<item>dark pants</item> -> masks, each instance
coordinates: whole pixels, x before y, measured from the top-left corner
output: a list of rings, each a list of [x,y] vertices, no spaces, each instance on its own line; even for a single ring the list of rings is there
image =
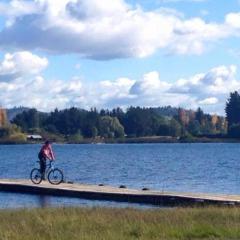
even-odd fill
[[[44,177],[46,168],[46,158],[43,154],[39,153],[38,156],[38,157],[40,161],[40,171],[43,177]]]

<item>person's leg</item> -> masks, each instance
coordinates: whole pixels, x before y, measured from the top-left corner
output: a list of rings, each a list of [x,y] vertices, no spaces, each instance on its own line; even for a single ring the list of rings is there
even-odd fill
[[[42,167],[42,176],[43,180],[45,180],[45,176],[46,166],[46,158],[43,158]]]
[[[42,156],[39,157],[40,161],[40,171],[42,175],[43,179],[45,179],[45,175],[46,165],[46,159]]]

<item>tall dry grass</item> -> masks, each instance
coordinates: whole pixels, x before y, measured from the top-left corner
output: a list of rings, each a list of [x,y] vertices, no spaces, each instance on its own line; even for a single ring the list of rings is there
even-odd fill
[[[122,209],[90,208],[51,208],[47,209],[13,210],[0,210],[0,240],[11,240],[60,240],[64,239],[69,240],[77,239],[86,240],[103,240],[114,239],[118,240],[147,239],[165,239],[233,239],[235,240],[240,239],[240,208],[185,208],[150,210]]]

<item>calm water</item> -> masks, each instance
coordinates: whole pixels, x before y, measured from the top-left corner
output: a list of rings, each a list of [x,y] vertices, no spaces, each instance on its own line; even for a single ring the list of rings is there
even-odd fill
[[[227,144],[152,144],[94,145],[53,145],[57,160],[56,165],[64,170],[66,180],[71,181],[90,184],[97,184],[101,183],[116,186],[124,184],[131,188],[139,188],[146,187],[153,189],[164,191],[200,192],[213,193],[240,194],[240,144]],[[24,145],[8,146],[0,145],[0,178],[29,178],[29,174],[32,168],[37,165],[36,161],[40,145]],[[89,201],[76,199],[58,198],[51,197],[41,198],[34,196],[0,193],[0,207],[20,207],[54,205],[94,205],[104,204],[97,201]]]

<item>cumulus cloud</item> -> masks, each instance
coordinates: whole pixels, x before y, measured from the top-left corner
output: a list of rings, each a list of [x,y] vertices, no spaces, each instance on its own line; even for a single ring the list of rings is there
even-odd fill
[[[227,14],[225,18],[226,24],[233,28],[238,29],[240,29],[240,13],[231,13]]]
[[[46,58],[42,58],[38,56],[31,53],[31,52],[24,51],[22,52],[18,52],[11,54],[9,53],[5,54],[3,61],[0,64],[0,81],[9,81],[16,78],[28,75],[34,75],[39,73],[44,69],[46,68],[48,64],[48,60]]]
[[[183,93],[193,95],[209,96],[210,95],[228,94],[230,92],[240,88],[240,82],[236,78],[236,74],[237,68],[233,65],[231,66],[220,66],[212,69],[208,72],[204,74],[198,74],[194,76],[189,79],[181,79],[177,81],[175,85],[173,85],[170,91],[176,93]]]
[[[239,22],[239,13],[229,13],[223,23],[208,23],[200,18],[194,18],[186,19],[175,11],[163,11],[159,9],[152,11],[145,11],[139,6],[135,7],[122,0],[49,0],[21,1],[13,0],[8,3],[4,3],[0,4],[0,14],[4,14],[8,19],[6,27],[0,32],[0,45],[2,48],[7,47],[12,47],[30,50],[38,49],[60,54],[71,53],[76,53],[83,57],[97,59],[105,59],[135,57],[145,57],[151,55],[159,49],[165,49],[170,52],[181,54],[201,54],[205,49],[207,43],[211,42],[234,35],[238,32]]]
[[[131,94],[136,95],[140,94],[141,95],[152,95],[155,93],[161,94],[159,93],[164,92],[165,92],[170,88],[171,84],[168,83],[160,80],[160,77],[158,72],[154,71],[155,72],[151,72],[144,75],[142,80],[138,81],[135,82],[131,88],[130,91]]]
[[[4,2],[0,2],[0,11],[1,15],[14,18],[19,16],[24,15],[35,13],[39,12],[38,11],[38,10],[35,3],[34,2],[26,1],[13,0],[8,3]]]
[[[0,72],[13,77],[8,81],[0,78],[0,103],[6,107],[20,106],[34,107],[44,111],[50,111],[57,107],[61,109],[73,106],[84,108],[89,108],[93,107],[102,108],[111,108],[119,106],[125,108],[129,106],[139,106],[152,107],[169,105],[195,109],[200,105],[206,112],[224,113],[224,107],[225,103],[230,91],[240,90],[240,82],[236,78],[236,66],[221,66],[211,69],[206,73],[200,73],[188,78],[169,83],[161,79],[159,72],[155,71],[144,74],[142,78],[137,80],[125,77],[119,78],[113,81],[106,80],[92,84],[84,81],[80,78],[74,77],[68,81],[46,79],[40,75],[47,63],[47,59],[41,58],[30,53],[17,52],[12,54],[8,53],[0,63],[1,68]],[[13,56],[32,56],[28,61],[19,61]],[[39,62],[42,64],[35,64]]]

